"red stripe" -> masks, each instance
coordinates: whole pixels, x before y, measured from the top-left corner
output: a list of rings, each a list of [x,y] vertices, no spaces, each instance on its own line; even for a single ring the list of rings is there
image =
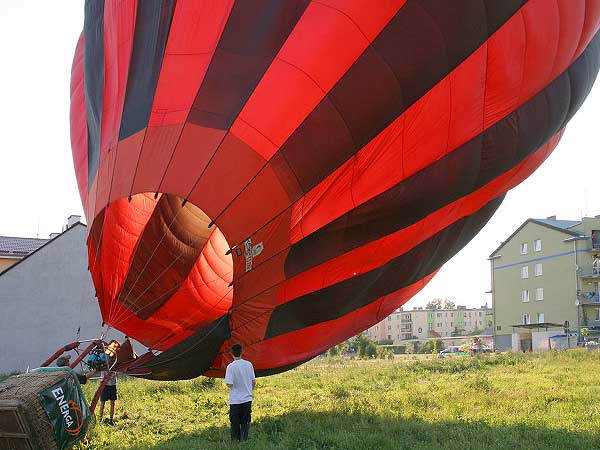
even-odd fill
[[[70,90],[71,94],[70,115],[70,135],[74,166],[80,195],[84,208],[87,203],[88,185],[88,151],[87,146],[88,142],[86,109],[83,72],[84,68],[83,59],[84,52],[83,33],[79,37],[76,48],[72,65]],[[93,217],[87,216],[88,223],[92,221]]]
[[[145,137],[146,129],[144,129],[120,141],[113,153],[115,153],[115,160],[114,175],[110,177],[111,188],[110,189],[110,202],[127,197],[131,189],[136,169],[138,152],[141,147]],[[106,203],[97,204],[97,209],[105,207]]]
[[[580,40],[577,49],[576,54],[582,53],[594,36],[600,27],[600,0],[585,0],[585,17]],[[564,8],[572,6],[572,2],[568,0],[562,0]]]
[[[506,23],[481,47],[352,158],[294,204],[292,216],[297,219],[292,224],[291,241],[296,242],[357,206],[400,182],[466,142],[500,120],[545,87],[555,75],[564,71],[582,52],[575,53],[570,59],[563,58],[567,49],[572,48],[574,41],[578,41],[580,30],[568,27],[572,34],[566,36],[559,25],[571,17],[568,13],[558,21],[556,15],[563,11],[550,8],[545,0],[532,0]],[[547,21],[529,19],[546,15]],[[535,60],[538,64],[523,63],[527,60]],[[554,58],[553,65],[544,62]],[[560,34],[562,41],[556,42]]]
[[[125,95],[130,58],[132,49],[136,15],[137,0],[106,0],[104,8],[104,91],[102,121],[101,144],[102,152],[115,147],[118,141],[119,130]]]
[[[265,160],[269,160],[273,155],[346,72],[406,1],[385,1],[375,9],[363,0],[346,1],[313,1],[308,7],[251,96],[231,128],[232,133],[255,149]]]
[[[98,173],[98,190],[96,202],[96,214],[108,204],[114,172],[119,170],[119,158],[117,146],[126,87],[134,33],[137,1],[133,0],[120,1],[112,0],[105,2],[104,13],[104,89],[99,168]]]

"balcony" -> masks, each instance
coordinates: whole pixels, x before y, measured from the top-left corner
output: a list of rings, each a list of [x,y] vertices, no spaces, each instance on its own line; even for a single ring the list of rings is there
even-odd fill
[[[401,319],[401,323],[406,324],[412,324],[412,320],[410,318],[408,319]]]
[[[590,273],[582,274],[580,277],[585,280],[598,281],[600,281],[600,270],[593,270],[592,273]]]
[[[577,299],[577,306],[600,306],[600,295],[596,292],[578,292]]]

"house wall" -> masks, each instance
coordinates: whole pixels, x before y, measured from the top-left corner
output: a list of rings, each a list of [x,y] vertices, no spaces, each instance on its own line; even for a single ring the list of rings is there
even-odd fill
[[[523,314],[529,314],[530,323],[538,323],[538,313],[544,313],[543,321],[562,324],[566,319],[576,327],[577,322],[575,254],[573,242],[562,242],[571,235],[531,222],[524,227],[496,253],[502,256],[491,261],[493,266],[493,279],[495,332],[497,336],[512,334],[512,325],[523,323]],[[542,240],[542,251],[535,251],[534,242],[537,238]],[[542,275],[535,276],[535,263],[542,263]],[[543,301],[536,300],[536,288],[543,288]],[[522,290],[529,290],[529,302],[522,302]],[[528,254],[521,254],[520,247],[524,241],[528,244]],[[528,267],[529,276],[523,280],[521,273],[522,267]],[[501,348],[497,338],[496,347]]]
[[[80,224],[74,226],[17,265],[0,275],[0,369],[0,374],[15,371],[24,371],[29,367],[36,367],[50,356],[61,346],[76,340],[77,329],[81,326],[81,339],[98,338],[102,330],[100,313],[90,275],[87,270],[86,227]],[[122,339],[122,334],[114,332],[107,337]]]
[[[2,257],[0,257],[0,273],[2,272],[20,260],[20,258]]]

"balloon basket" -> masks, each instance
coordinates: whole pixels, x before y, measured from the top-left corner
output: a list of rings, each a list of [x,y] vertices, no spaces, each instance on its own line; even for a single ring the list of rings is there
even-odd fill
[[[70,370],[54,370],[48,371],[38,371],[10,377],[0,384],[0,449],[23,450],[60,450],[68,448],[85,434],[89,415],[76,378]]]

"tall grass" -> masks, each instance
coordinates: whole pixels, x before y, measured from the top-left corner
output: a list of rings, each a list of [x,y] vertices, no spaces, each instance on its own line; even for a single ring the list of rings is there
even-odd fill
[[[258,380],[253,410],[253,421],[246,449],[313,449],[317,450],[424,449],[600,449],[600,353],[570,351],[561,353],[496,355],[474,359],[467,357],[442,360],[404,362],[400,360],[352,361],[335,358],[318,359],[289,372]],[[120,381],[117,423],[113,428],[99,422],[78,449],[179,450],[240,448],[229,443],[227,392],[222,380],[201,378],[192,381],[160,382],[126,379]],[[95,386],[85,386],[89,395]]]

